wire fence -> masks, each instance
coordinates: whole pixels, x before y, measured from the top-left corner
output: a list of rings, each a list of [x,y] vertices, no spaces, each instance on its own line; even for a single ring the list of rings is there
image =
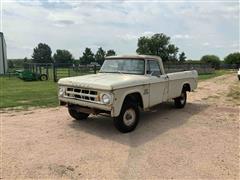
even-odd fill
[[[42,74],[46,74],[49,80],[52,80],[56,82],[61,78],[66,77],[79,76],[87,74],[95,74],[99,71],[100,67],[101,66],[93,65],[80,65],[61,63],[27,63],[29,64],[24,64],[24,70],[33,72],[34,73]]]
[[[33,73],[39,74],[43,74],[47,75],[48,79],[48,80],[52,80],[56,82],[61,78],[66,77],[79,76],[89,74],[95,74],[100,70],[101,66],[93,64],[87,65],[78,65],[71,63],[72,64],[60,63],[24,63],[22,67],[12,69],[8,76],[11,76],[18,69],[22,69],[25,71],[29,71]],[[210,74],[215,72],[215,68],[210,65],[211,64],[193,63],[164,63],[164,68],[166,73],[170,73],[175,72],[190,70],[197,70],[199,75],[200,74]],[[239,64],[221,64],[219,68],[222,69],[235,69],[239,68]]]

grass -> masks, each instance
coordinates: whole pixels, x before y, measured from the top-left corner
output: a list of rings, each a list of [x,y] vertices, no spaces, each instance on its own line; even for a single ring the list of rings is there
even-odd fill
[[[219,76],[226,74],[228,74],[232,72],[228,70],[217,70],[213,73],[211,74],[200,74],[198,78],[200,80],[205,80]]]
[[[0,108],[10,108],[17,107],[22,109],[26,109],[30,107],[53,107],[58,105],[57,94],[57,84],[52,81],[38,81],[26,82],[19,79],[15,77],[7,78],[9,77],[0,77]]]
[[[30,107],[54,107],[58,105],[57,90],[57,83],[54,84],[52,74],[53,74],[52,69],[49,69],[49,81],[24,81],[12,76],[10,77],[0,77],[0,109],[8,108],[13,109],[27,109]],[[58,68],[58,79],[64,77],[81,75],[90,74],[94,73],[94,71],[89,71],[89,69],[78,71],[73,71],[72,69],[62,68]],[[46,70],[43,70],[42,73],[46,73]]]

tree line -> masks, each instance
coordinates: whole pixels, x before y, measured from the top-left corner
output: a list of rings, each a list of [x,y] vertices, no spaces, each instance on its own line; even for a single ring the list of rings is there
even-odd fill
[[[70,51],[63,49],[57,49],[55,53],[52,56],[52,51],[49,45],[44,43],[40,43],[33,49],[32,60],[25,59],[25,61],[36,63],[72,63],[77,61],[80,64],[89,64],[93,62],[102,65],[103,62],[106,56],[111,56],[116,55],[116,52],[112,49],[106,51],[100,46],[94,55],[91,49],[87,47],[80,58],[76,61]],[[165,62],[181,63],[186,62],[187,57],[184,52],[179,53],[179,48],[175,45],[170,42],[171,38],[163,33],[158,33],[151,36],[152,37],[143,36],[138,39],[136,52],[139,54],[151,55],[155,55],[161,57],[164,63]],[[215,55],[204,55],[199,62],[203,63],[210,64],[217,69],[221,63],[220,58]],[[240,65],[240,53],[236,52],[228,55],[224,58],[224,63],[229,64],[236,64]]]
[[[205,64],[209,64],[214,68],[218,69],[222,63],[229,65],[235,65],[236,67],[240,67],[240,53],[238,52],[233,52],[235,53],[231,53],[226,56],[222,62],[219,57],[215,55],[206,55],[202,56],[202,59],[201,57],[200,62]]]
[[[74,59],[73,56],[70,51],[63,49],[64,50],[59,49],[58,48],[52,57],[52,52],[50,46],[46,44],[42,43],[39,43],[33,50],[32,58],[32,62],[35,63],[73,63]],[[103,63],[105,56],[111,56],[116,55],[116,52],[112,49],[105,51],[104,51],[102,47],[98,48],[97,52],[94,54],[91,49],[87,47],[83,53],[83,54],[79,59],[80,64],[89,64],[93,62],[95,62],[101,65]]]

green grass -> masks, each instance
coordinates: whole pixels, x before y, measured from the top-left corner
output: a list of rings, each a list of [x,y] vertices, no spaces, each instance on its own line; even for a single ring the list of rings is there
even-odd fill
[[[38,81],[26,82],[14,77],[8,78],[10,77],[0,77],[0,108],[11,108],[16,107],[24,109],[26,109],[30,107],[53,107],[58,105],[57,94],[57,84],[52,81]]]
[[[52,69],[49,69],[49,81],[24,81],[13,76],[9,77],[4,76],[0,77],[0,109],[8,108],[13,109],[27,109],[30,107],[54,107],[58,105],[57,90],[57,83],[54,84],[52,74],[53,74]],[[58,68],[58,79],[64,77],[72,76],[76,76],[88,74],[92,74],[95,72],[88,69],[79,71],[73,71],[72,69],[62,68]],[[41,73],[47,73],[44,69]]]
[[[219,76],[226,74],[228,74],[232,72],[228,70],[217,70],[213,73],[211,74],[200,74],[198,78],[200,80],[205,80]]]

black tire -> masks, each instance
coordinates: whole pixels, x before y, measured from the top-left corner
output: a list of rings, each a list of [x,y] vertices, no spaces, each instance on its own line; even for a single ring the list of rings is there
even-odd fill
[[[72,117],[77,120],[86,120],[88,117],[90,115],[85,113],[79,112],[72,107],[68,107],[68,111],[71,116]]]
[[[182,91],[181,95],[178,97],[174,99],[175,107],[178,108],[184,108],[185,104],[186,106],[187,99],[187,95],[186,91]]]
[[[39,78],[41,81],[45,81],[48,80],[48,76],[45,74],[41,74]]]
[[[123,105],[119,116],[115,118],[114,119],[114,124],[117,129],[121,132],[124,133],[126,133],[130,132],[134,130],[138,124],[139,120],[139,109],[137,104],[130,101],[126,101]],[[132,119],[127,119],[128,117],[126,116],[129,116],[129,118],[134,118]]]

